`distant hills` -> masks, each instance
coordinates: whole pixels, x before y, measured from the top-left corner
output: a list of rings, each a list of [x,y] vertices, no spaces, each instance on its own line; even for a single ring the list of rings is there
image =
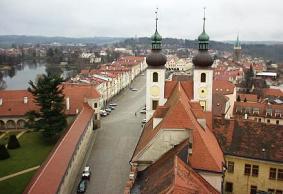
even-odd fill
[[[4,48],[11,47],[12,44],[46,44],[57,43],[66,45],[67,44],[84,44],[88,45],[93,44],[99,45],[112,44],[117,47],[138,48],[150,48],[151,40],[147,37],[135,38],[109,37],[89,37],[83,38],[61,37],[32,36],[18,35],[0,35],[0,47]],[[269,41],[242,41],[242,53],[250,55],[254,57],[262,57],[267,60],[270,60],[274,63],[283,63],[283,42]],[[163,47],[166,48],[176,49],[181,48],[197,48],[197,41],[193,40],[169,38],[163,38]],[[210,41],[210,48],[212,48],[221,51],[233,51],[233,41]]]
[[[0,46],[3,46],[8,47],[9,45],[16,44],[49,44],[53,43],[66,44],[96,44],[98,45],[109,44],[121,41],[125,39],[126,38],[106,37],[90,37],[82,38],[62,37],[55,37],[39,36],[35,36],[15,35],[0,35]]]

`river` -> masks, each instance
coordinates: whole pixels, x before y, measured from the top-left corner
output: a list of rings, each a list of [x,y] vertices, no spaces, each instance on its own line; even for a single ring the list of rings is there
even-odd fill
[[[68,77],[70,70],[73,74],[73,71],[69,69],[69,70],[57,64],[49,64],[43,61],[38,62],[30,61],[26,61],[14,66],[6,67],[2,67],[0,70],[0,89],[9,90],[18,90],[27,89],[29,86],[28,82],[31,81],[29,80],[35,81],[38,75],[46,73],[47,71],[52,72],[54,72],[62,74],[64,78]]]

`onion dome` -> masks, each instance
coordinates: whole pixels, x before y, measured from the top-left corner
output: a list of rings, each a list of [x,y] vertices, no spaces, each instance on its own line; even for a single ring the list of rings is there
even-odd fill
[[[208,52],[209,36],[206,34],[205,29],[205,16],[204,18],[203,27],[203,31],[199,36],[198,38],[199,46],[198,54],[197,55],[193,57],[193,63],[196,67],[207,68],[205,67],[210,67],[213,63],[214,61],[210,54]]]
[[[152,49],[150,54],[146,57],[146,61],[148,65],[148,66],[155,67],[163,67],[166,63],[167,59],[165,55],[162,52],[162,48],[161,44],[162,40],[162,36],[158,33],[157,26],[157,22],[158,18],[156,16],[156,28],[155,32],[152,36],[151,38],[152,42]],[[158,13],[156,12],[155,12],[156,14]]]

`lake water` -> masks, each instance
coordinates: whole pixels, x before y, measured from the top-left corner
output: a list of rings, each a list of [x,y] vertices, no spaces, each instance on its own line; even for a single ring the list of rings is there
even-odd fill
[[[24,63],[17,65],[14,69],[6,70],[8,71],[3,73],[2,83],[3,81],[5,85],[6,84],[5,90],[12,90],[27,89],[29,86],[28,82],[31,81],[29,80],[35,81],[36,77],[40,74],[46,73],[46,64],[44,63],[28,63],[24,62]]]

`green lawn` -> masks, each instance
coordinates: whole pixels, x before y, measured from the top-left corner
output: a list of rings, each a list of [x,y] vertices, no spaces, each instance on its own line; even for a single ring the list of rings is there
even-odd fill
[[[42,138],[41,133],[39,132],[27,132],[19,138],[19,140],[21,147],[17,149],[13,150],[8,150],[11,157],[8,159],[4,160],[0,160],[0,177],[6,176],[13,173],[29,168],[39,165],[44,161],[54,145],[46,144]]]
[[[0,193],[7,194],[21,194],[24,190],[26,186],[32,177],[33,175],[36,171],[32,171],[27,173],[26,173],[0,182]]]
[[[19,131],[15,132],[15,131],[11,132],[6,133],[6,135],[0,139],[0,144],[2,144],[6,145],[8,142],[9,136],[12,135],[16,135],[20,133]]]

